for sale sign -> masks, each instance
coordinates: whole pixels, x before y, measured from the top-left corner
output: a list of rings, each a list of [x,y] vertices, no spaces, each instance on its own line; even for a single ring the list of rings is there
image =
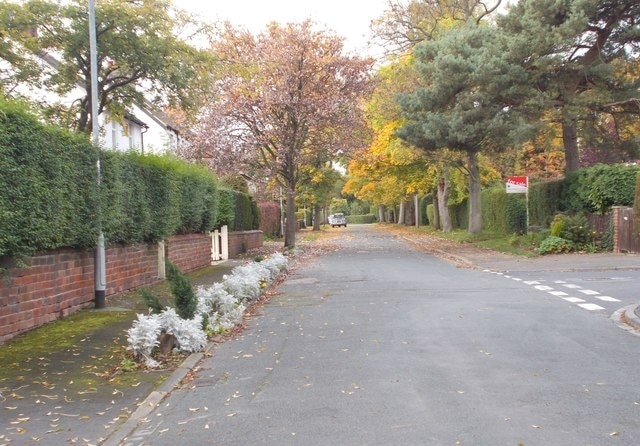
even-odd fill
[[[528,193],[528,176],[512,176],[507,178],[506,183],[506,193]]]

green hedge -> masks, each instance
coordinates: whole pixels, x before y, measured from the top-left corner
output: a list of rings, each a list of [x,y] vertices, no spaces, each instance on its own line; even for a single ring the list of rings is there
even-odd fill
[[[203,167],[186,163],[171,157],[104,151],[102,156],[103,185],[102,189],[103,195],[102,209],[105,235],[107,243],[133,243],[160,240],[174,234],[180,234],[206,232],[215,228],[218,201],[217,182],[214,176]]]
[[[9,256],[16,257],[32,255],[37,252],[65,247],[82,248],[95,246],[100,222],[108,244],[131,244],[162,239],[174,234],[206,232],[226,224],[233,230],[258,229],[260,220],[258,206],[249,195],[219,187],[216,178],[203,167],[186,163],[170,156],[154,156],[96,150],[85,135],[77,135],[53,126],[43,125],[22,106],[13,102],[0,100],[0,257]],[[96,161],[99,153],[101,158],[101,184],[98,188]]]
[[[565,179],[558,179],[529,184],[529,202],[530,224],[532,226],[548,227],[553,219],[555,214],[563,209],[562,198],[564,194],[565,184]]]
[[[469,222],[467,199],[459,204],[453,205],[448,206],[450,214],[452,225],[455,228],[468,228],[468,220]]]
[[[599,164],[589,168],[576,171],[567,175],[563,199],[564,210],[571,212],[595,212],[603,214],[609,211],[612,206],[633,206],[635,189],[636,176],[640,170],[639,166],[618,164],[612,165]]]
[[[431,227],[435,229],[435,205],[432,203],[426,205],[426,212],[428,223]]]
[[[260,210],[256,202],[247,194],[226,188],[219,188],[218,215],[215,226],[219,227],[224,225],[228,225],[230,230],[235,231],[253,230],[259,228],[260,222]]]
[[[482,191],[481,196],[481,206],[483,225],[484,229],[505,234],[522,233],[526,233],[526,198],[524,194],[507,194],[505,186],[499,185]]]
[[[349,224],[369,224],[374,223],[378,221],[377,216],[373,214],[366,214],[362,215],[349,215],[346,217],[348,225]]]
[[[97,222],[95,218],[95,207],[98,202],[97,172],[96,167],[97,151],[84,136],[76,135],[58,128],[42,125],[20,105],[0,100],[0,256],[27,256],[39,251],[53,249],[64,246],[79,247],[94,245],[97,237]]]

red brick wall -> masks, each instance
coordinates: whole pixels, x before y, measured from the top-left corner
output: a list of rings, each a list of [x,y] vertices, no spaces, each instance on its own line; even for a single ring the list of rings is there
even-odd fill
[[[259,230],[254,230],[252,231],[230,232],[228,236],[229,246],[229,257],[232,258],[253,248],[261,247],[263,243],[263,237],[262,239],[263,232]]]
[[[0,344],[20,333],[68,315],[76,311],[94,298],[93,251],[65,250],[51,252],[25,260],[28,268],[11,268],[3,274],[0,280]]]
[[[0,273],[0,344],[23,332],[71,314],[85,307],[92,307],[94,299],[94,250],[59,250],[41,254],[25,260],[27,267],[17,268],[5,261],[0,266],[7,269]],[[109,303],[108,297],[158,281],[158,245],[153,243],[130,246],[109,247],[106,251],[107,306]],[[165,243],[166,256],[182,271],[191,271],[211,264],[211,237],[207,234],[194,234],[170,237]],[[247,231],[229,234],[230,257],[262,245],[262,231]]]
[[[166,246],[167,258],[183,272],[191,271],[200,268],[211,265],[211,258],[212,242],[210,234],[189,234],[170,237],[166,242]]]
[[[155,242],[151,244],[141,244],[130,246],[126,246],[112,247],[107,249],[105,254],[106,260],[106,282],[107,288],[105,294],[109,296],[135,289],[142,286],[149,285],[158,281],[158,246]],[[93,288],[93,276],[91,279],[91,285]],[[93,262],[92,264],[92,274],[93,272]]]

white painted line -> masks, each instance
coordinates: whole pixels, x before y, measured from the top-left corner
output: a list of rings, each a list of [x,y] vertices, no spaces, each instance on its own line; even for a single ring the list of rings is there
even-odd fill
[[[512,277],[508,275],[504,275],[505,278],[510,278]]]
[[[552,291],[553,289],[552,287],[544,285],[537,285],[533,288],[535,288],[541,291]]]
[[[568,298],[563,298],[563,300],[573,303],[585,302],[585,300],[579,298],[573,297],[566,297]]]
[[[597,291],[586,289],[581,289],[577,291],[587,295],[596,295],[601,294]]]
[[[578,285],[572,284],[564,284],[563,286],[567,288],[573,289],[577,289],[582,288]]]
[[[566,283],[565,281],[561,280],[557,280],[553,282],[557,284],[562,284]]]
[[[593,297],[602,301],[613,302],[621,302],[621,301],[615,298],[608,296],[604,296],[598,295],[600,296],[595,296]]]
[[[522,281],[522,280],[521,278],[513,277],[512,280],[517,281]]]
[[[568,294],[562,291],[550,291],[549,294],[556,296],[568,296]]]
[[[605,310],[605,308],[600,306],[596,304],[589,303],[586,303],[582,304],[578,304],[580,307],[590,311],[603,310]]]
[[[524,283],[528,285],[536,285],[541,283],[538,281],[525,281]]]

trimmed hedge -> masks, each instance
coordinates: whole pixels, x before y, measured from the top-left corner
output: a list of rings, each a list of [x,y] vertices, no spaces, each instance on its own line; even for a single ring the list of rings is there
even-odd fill
[[[529,184],[529,201],[530,225],[544,227],[548,227],[553,219],[555,214],[562,209],[562,197],[564,193],[565,182],[564,179],[553,180]]]
[[[54,249],[64,246],[79,247],[94,245],[97,239],[98,227],[95,210],[98,202],[97,172],[96,167],[97,151],[84,135],[77,135],[52,126],[43,126],[19,104],[0,100],[0,256],[28,256],[40,251]]]
[[[366,214],[362,215],[350,215],[346,216],[347,222],[349,224],[367,224],[376,223],[378,220],[377,215],[373,214]]]
[[[219,227],[224,225],[228,225],[231,231],[241,231],[258,229],[260,225],[260,211],[256,202],[249,195],[237,191],[225,188],[219,188],[218,216],[216,222],[215,227]]]
[[[522,233],[526,233],[526,199],[524,194],[507,194],[504,185],[499,185],[482,191],[481,196],[481,206],[483,225],[484,229],[494,231],[505,234]]]
[[[101,153],[103,177],[103,199],[102,207],[105,236],[109,244],[120,243],[127,244],[160,240],[174,234],[181,234],[207,232],[215,228],[218,199],[218,188],[216,178],[203,167],[185,163],[172,157],[105,151]]]
[[[204,167],[187,163],[169,156],[158,156],[97,150],[89,141],[87,135],[78,135],[56,127],[43,125],[21,105],[0,99],[0,257],[8,256],[15,257],[28,256],[40,251],[62,248],[90,248],[96,245],[98,230],[101,225],[108,244],[132,244],[163,239],[174,234],[207,232],[227,223],[233,231],[257,229],[260,221],[258,205],[247,194],[219,188],[217,179]],[[96,161],[99,154],[101,161],[101,184],[98,188]]]

